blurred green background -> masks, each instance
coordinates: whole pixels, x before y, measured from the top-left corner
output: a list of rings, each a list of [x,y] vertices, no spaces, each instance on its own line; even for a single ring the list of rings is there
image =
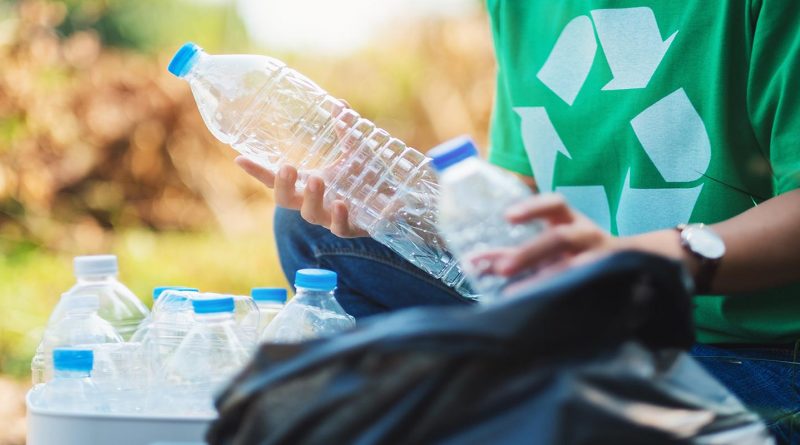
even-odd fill
[[[488,23],[480,0],[391,0],[328,0],[106,0],[18,1],[0,0],[0,310],[0,372],[24,383],[28,377],[29,362],[47,318],[58,298],[73,283],[71,259],[74,255],[111,252],[119,255],[122,280],[149,305],[152,286],[178,283],[216,292],[246,293],[252,286],[286,285],[277,260],[271,226],[272,194],[232,164],[236,152],[213,139],[203,124],[187,86],[164,69],[173,53],[184,41],[194,41],[213,53],[254,52],[280,57],[398,137],[423,151],[447,138],[469,132],[484,146],[493,95],[494,67]],[[19,443],[20,420],[0,409],[0,417],[12,418],[0,443]]]

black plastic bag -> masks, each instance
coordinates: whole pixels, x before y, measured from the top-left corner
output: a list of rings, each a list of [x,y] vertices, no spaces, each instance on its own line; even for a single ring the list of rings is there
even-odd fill
[[[677,264],[661,258],[635,253],[621,253],[567,272],[500,303],[484,306],[411,309],[369,319],[354,331],[329,339],[294,345],[264,345],[253,362],[216,400],[220,416],[206,436],[210,444],[519,444],[647,444],[670,443],[715,444],[772,444],[764,424],[682,350],[694,343],[689,297],[683,284],[684,273]]]

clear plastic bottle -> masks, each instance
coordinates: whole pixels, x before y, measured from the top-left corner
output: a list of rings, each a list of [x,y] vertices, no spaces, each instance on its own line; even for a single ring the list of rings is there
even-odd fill
[[[104,290],[98,293],[100,300],[99,316],[111,323],[123,339],[127,340],[133,335],[141,321],[145,319],[149,312],[146,306],[122,283],[116,278],[119,272],[117,259],[115,255],[93,255],[91,256],[79,256],[74,259],[74,269],[77,282],[67,294],[78,293],[83,286],[90,286],[96,289],[98,285],[103,286]],[[60,301],[51,315],[49,323],[57,322],[64,314],[65,307],[64,302]]]
[[[92,380],[100,391],[100,397],[110,412],[128,414],[141,412],[145,409],[149,392],[150,376],[148,369],[148,364],[143,352],[141,343],[124,342],[122,343],[106,343],[93,347],[94,357],[94,367],[92,373]]]
[[[259,309],[253,298],[249,295],[233,295],[235,307],[234,316],[242,342],[249,349],[255,348],[258,342],[260,321],[261,317]]]
[[[376,126],[301,74],[270,57],[253,55],[207,55],[196,45],[187,42],[175,55],[169,66],[170,72],[189,82],[200,112],[207,126],[216,138],[274,172],[283,163],[299,168],[298,188],[302,188],[309,174],[321,176],[327,184],[324,202],[328,206],[334,199],[348,202],[352,222],[368,232],[374,239],[391,248],[412,263],[468,297],[471,293],[456,260],[446,250],[435,229],[438,186],[428,158]]]
[[[60,348],[52,351],[51,359],[55,366],[54,379],[46,384],[37,391],[35,398],[31,401],[41,408],[74,413],[86,413],[103,412],[106,408],[100,397],[100,393],[90,377],[93,367],[93,351],[89,349],[74,349]]]
[[[153,301],[153,311],[155,311],[156,307],[160,301],[165,301],[160,299],[161,295],[167,291],[197,292],[199,292],[199,289],[191,287],[181,286],[158,286],[153,289],[152,295]],[[189,310],[191,310],[191,306],[189,304]]]
[[[61,301],[64,312],[60,320],[46,328],[43,337],[33,361],[36,371],[34,384],[44,383],[52,377],[53,371],[52,354],[54,349],[66,347],[93,347],[97,345],[123,342],[122,338],[111,324],[98,316],[98,310],[100,306],[100,296],[106,292],[106,288],[103,284],[94,286],[89,285],[74,289],[62,295]]]
[[[149,311],[133,293],[117,279],[118,267],[116,255],[94,255],[92,256],[79,256],[74,259],[74,270],[77,282],[69,291],[63,294],[61,299],[52,312],[48,322],[48,327],[56,324],[62,319],[70,308],[70,302],[68,296],[81,294],[83,288],[89,287],[99,298],[99,305],[98,315],[109,322],[124,339],[128,339],[133,335],[141,321],[147,317]],[[45,382],[45,362],[50,362],[49,355],[44,354],[40,345],[31,364],[32,381],[34,385]]]
[[[293,343],[323,337],[330,336],[355,327],[355,319],[345,312],[334,296],[337,280],[336,273],[328,270],[318,269],[301,269],[296,272],[295,281],[296,294],[286,305],[264,331],[261,338],[262,343]]]
[[[258,332],[260,337],[264,330],[282,309],[285,306],[287,298],[287,290],[284,288],[265,288],[255,288],[251,289],[251,296],[255,302],[259,310],[260,316],[260,322]]]
[[[440,145],[429,152],[440,175],[441,193],[439,204],[439,229],[449,248],[459,259],[475,290],[487,297],[497,297],[507,286],[530,274],[523,273],[518,276],[509,278],[486,273],[486,265],[472,259],[474,255],[493,248],[517,246],[534,238],[542,231],[544,224],[539,221],[523,224],[510,224],[505,217],[506,209],[533,194],[530,188],[512,174],[481,160],[473,142],[469,137],[463,136]]]
[[[219,297],[209,298],[205,294],[191,300],[195,315],[196,322],[173,355],[168,358],[161,375],[161,400],[155,405],[167,408],[171,411],[185,414],[210,415],[214,413],[212,400],[213,392],[243,367],[249,358],[249,352],[241,342],[234,318],[234,299],[230,297]]]
[[[198,295],[198,289],[180,286],[163,286],[154,288],[153,293],[154,302],[153,310],[148,318],[142,323],[131,341],[140,343],[142,353],[146,366],[147,373],[150,378],[155,378],[166,361],[179,346],[194,323],[194,313],[192,307],[191,300]]]
[[[176,305],[179,309],[188,313],[190,319],[192,310],[191,305],[182,292],[198,292],[198,288],[193,288],[182,286],[159,286],[154,288],[152,294],[153,302],[153,306],[151,311],[146,318],[142,321],[134,334],[129,341],[134,342],[142,342],[150,335],[155,314],[159,312],[176,312]],[[159,301],[162,301],[162,306],[166,305],[169,308],[165,311],[158,310]],[[160,300],[161,295],[167,293],[167,298]],[[168,300],[165,305],[162,300]],[[178,302],[173,301],[177,298]]]

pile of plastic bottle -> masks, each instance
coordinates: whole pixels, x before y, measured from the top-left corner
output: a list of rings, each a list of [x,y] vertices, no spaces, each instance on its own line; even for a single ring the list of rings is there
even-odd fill
[[[213,395],[243,367],[261,343],[295,342],[334,334],[354,327],[356,321],[344,311],[334,298],[337,277],[334,272],[320,269],[305,269],[296,272],[296,295],[287,304],[287,291],[282,288],[254,288],[249,296],[204,293],[195,288],[174,286],[158,287],[153,292],[152,312],[117,278],[117,258],[111,255],[75,257],[76,284],[62,296],[51,316],[32,363],[33,390],[30,402],[37,408],[82,413],[148,414],[162,416],[214,416]]]
[[[494,297],[531,275],[529,271],[514,277],[495,276],[476,259],[488,250],[516,246],[536,236],[544,226],[541,222],[512,225],[505,220],[506,209],[530,196],[531,191],[514,176],[480,160],[474,143],[468,138],[455,139],[429,152],[430,159],[385,132],[282,62],[263,56],[211,56],[189,43],[177,52],[168,70],[189,82],[204,120],[213,134],[256,162],[274,171],[281,164],[295,165],[300,171],[300,188],[311,173],[322,176],[328,186],[325,203],[337,198],[348,202],[353,222],[415,265],[464,295]],[[50,319],[31,366],[35,388],[30,401],[39,408],[82,412],[137,413],[179,416],[213,416],[213,393],[243,367],[260,344],[299,341],[331,335],[352,328],[356,323],[335,300],[336,273],[315,268],[296,271],[294,298],[286,305],[286,289],[256,288],[248,296],[207,293],[191,287],[156,287],[151,312],[117,278],[117,257],[106,255],[75,258],[76,286],[63,294]]]

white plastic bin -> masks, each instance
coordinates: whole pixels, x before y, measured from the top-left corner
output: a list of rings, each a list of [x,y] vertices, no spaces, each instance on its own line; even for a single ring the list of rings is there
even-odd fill
[[[94,414],[79,414],[36,408],[32,408],[30,391],[26,397],[27,413],[27,445],[149,445],[158,444],[181,445],[204,445],[204,436],[212,418],[138,415]]]

